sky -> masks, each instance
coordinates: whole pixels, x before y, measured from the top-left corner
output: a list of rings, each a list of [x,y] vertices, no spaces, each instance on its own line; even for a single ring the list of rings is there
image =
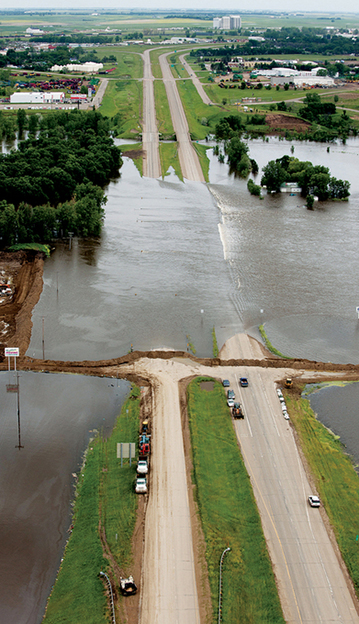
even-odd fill
[[[359,13],[359,5],[357,0],[343,0],[339,3],[333,0],[316,0],[315,4],[312,0],[265,0],[241,0],[240,4],[237,0],[226,0],[222,3],[217,0],[174,0],[137,0],[132,7],[128,0],[92,0],[1,0],[0,9],[83,9],[87,10],[99,8],[104,9],[108,8],[121,10],[128,9],[134,10],[138,8],[144,10],[189,8],[194,9],[225,10],[232,13],[241,14],[241,10],[306,11],[315,11],[338,12],[338,8],[342,12]]]

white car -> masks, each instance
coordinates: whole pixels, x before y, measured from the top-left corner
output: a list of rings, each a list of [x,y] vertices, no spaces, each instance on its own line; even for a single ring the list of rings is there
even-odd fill
[[[282,392],[278,387],[277,390],[277,394],[279,398],[282,397],[283,397]]]
[[[285,403],[281,403],[281,406],[282,412],[287,412],[287,408]]]
[[[147,479],[143,477],[136,479],[136,484],[135,489],[136,493],[147,493]]]
[[[320,500],[318,496],[314,495],[310,495],[308,498],[308,501],[311,507],[320,507]]]
[[[289,415],[287,411],[283,411],[283,415],[286,420],[287,420],[291,419],[289,417]]]
[[[148,473],[148,465],[147,460],[139,460],[137,464],[137,473],[140,475],[144,475]]]
[[[227,402],[228,407],[233,408],[234,404],[234,400],[233,398],[229,398],[228,397]]]

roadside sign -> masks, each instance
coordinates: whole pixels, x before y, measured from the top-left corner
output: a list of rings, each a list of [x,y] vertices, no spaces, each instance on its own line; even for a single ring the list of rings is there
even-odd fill
[[[5,357],[18,357],[19,355],[19,348],[11,347],[5,347]]]

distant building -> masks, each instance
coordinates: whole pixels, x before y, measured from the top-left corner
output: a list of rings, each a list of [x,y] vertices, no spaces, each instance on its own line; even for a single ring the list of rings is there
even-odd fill
[[[28,92],[23,91],[19,92],[16,92],[10,95],[10,103],[15,104],[23,104],[27,103],[34,104],[45,104],[60,103],[64,102],[65,96],[64,92]]]
[[[241,17],[238,15],[233,15],[229,16],[223,16],[222,18],[218,17],[213,18],[213,29],[236,30],[241,28]]]
[[[51,71],[58,72],[64,69],[70,72],[75,71],[83,73],[83,72],[90,73],[97,73],[101,69],[103,69],[103,64],[94,62],[86,62],[82,64],[79,64],[55,65],[51,69]]]

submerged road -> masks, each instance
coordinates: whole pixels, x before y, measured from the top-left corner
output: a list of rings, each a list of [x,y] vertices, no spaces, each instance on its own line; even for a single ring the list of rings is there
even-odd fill
[[[187,121],[183,106],[178,91],[175,79],[172,74],[166,57],[171,53],[160,55],[159,60],[171,114],[172,122],[178,143],[178,154],[183,177],[188,180],[205,182],[198,156],[192,144]]]
[[[144,177],[157,178],[161,176],[161,169],[159,153],[159,137],[156,120],[154,89],[153,83],[154,79],[152,74],[150,56],[150,50],[146,50],[142,56],[144,63],[143,94],[143,131],[142,135],[143,149],[145,153],[143,160],[143,173]]]

